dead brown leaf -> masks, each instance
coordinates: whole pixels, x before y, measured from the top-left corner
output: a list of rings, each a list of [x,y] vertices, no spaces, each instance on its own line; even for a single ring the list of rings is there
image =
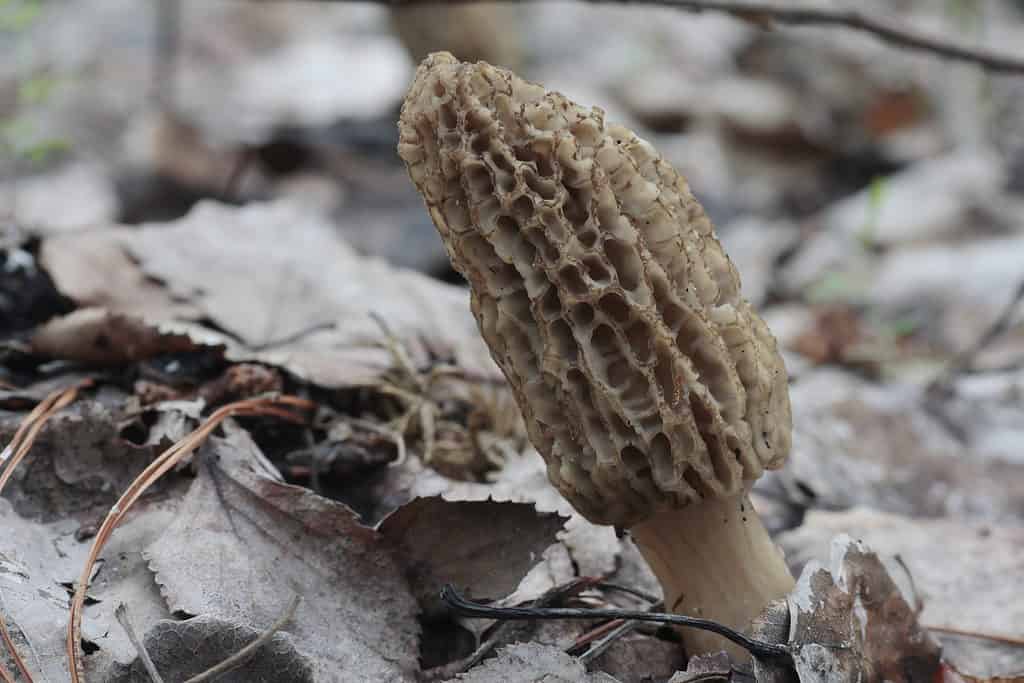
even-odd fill
[[[879,556],[848,536],[841,536],[832,542],[830,566],[826,568],[815,561],[807,565],[789,598],[791,627],[789,642],[799,680],[809,683],[830,679],[876,681],[929,681],[938,670],[940,646],[918,622],[917,597],[904,591],[912,591],[909,575],[903,570],[903,577],[892,577]]]
[[[781,534],[779,540],[792,566],[799,567],[813,558],[823,560],[828,557],[829,540],[837,534],[847,533],[863,541],[882,556],[899,556],[909,570],[915,590],[924,604],[920,622],[926,626],[953,626],[963,631],[978,633],[978,638],[951,637],[938,631],[934,634],[942,640],[945,660],[960,670],[979,676],[1020,674],[1023,650],[1019,647],[985,639],[985,633],[1018,638],[1024,637],[1024,604],[1021,600],[1021,577],[1024,573],[1024,528],[1014,523],[989,524],[948,519],[912,519],[865,509],[855,509],[843,512],[810,512],[801,528]]]
[[[259,636],[260,631],[232,621],[206,616],[199,616],[182,621],[160,620],[148,631],[144,639],[144,646],[164,680],[173,681],[184,681],[225,660],[225,653],[237,652]],[[299,652],[290,635],[278,632],[272,636],[271,640],[257,651],[253,658],[237,668],[217,678],[220,683],[276,683],[283,681],[298,683],[311,683],[315,680],[310,662]],[[106,683],[151,683],[151,679],[140,662],[136,659],[130,666],[116,665],[105,679]]]
[[[732,677],[732,662],[726,653],[721,652],[714,654],[709,654],[692,657],[687,664],[685,671],[679,671],[672,676],[667,683],[706,683],[710,681],[730,681]]]
[[[77,310],[38,327],[31,337],[31,348],[34,353],[50,358],[102,365],[121,365],[147,359],[160,354],[183,353],[197,350],[200,346],[185,334],[163,331],[139,317],[115,313],[101,308],[88,308]]]
[[[60,291],[82,305],[103,306],[112,312],[140,315],[149,323],[211,321],[226,336],[208,328],[189,328],[189,334],[199,342],[214,338],[227,344],[228,359],[261,361],[287,369],[298,377],[333,389],[371,383],[394,364],[379,320],[385,320],[393,334],[401,339],[416,366],[426,366],[438,358],[450,359],[460,368],[494,378],[500,376],[484,347],[468,309],[466,290],[359,255],[338,237],[336,228],[321,216],[284,201],[234,208],[207,201],[176,222],[146,225],[134,230],[113,227],[44,240],[40,258]]]
[[[95,399],[83,399],[51,417],[43,428],[30,453],[13,473],[9,488],[4,492],[20,515],[45,521],[84,518],[90,521],[113,503],[117,494],[154,458],[155,450],[149,446],[138,446],[121,438],[117,424],[123,419],[122,410],[115,404],[124,401],[124,395],[111,390]],[[0,416],[0,443],[7,444],[24,416],[20,413]]]
[[[501,598],[512,592],[548,546],[556,541],[555,537],[566,519],[554,513],[539,513],[532,504],[489,501],[469,502],[450,502],[438,497],[416,499],[398,509],[381,522],[377,529],[394,549],[394,557],[404,568],[410,587],[423,609],[428,612],[441,608],[439,593],[444,584],[449,583],[478,597]]]
[[[293,635],[298,651],[310,660],[317,679],[355,681],[412,680],[417,667],[418,627],[415,619],[416,605],[398,565],[390,556],[376,531],[359,524],[353,511],[302,488],[284,484],[245,433],[235,429],[226,438],[210,440],[204,450],[198,476],[165,534],[144,551],[171,612],[208,616],[256,629],[272,622],[296,593],[305,599],[287,632]]]

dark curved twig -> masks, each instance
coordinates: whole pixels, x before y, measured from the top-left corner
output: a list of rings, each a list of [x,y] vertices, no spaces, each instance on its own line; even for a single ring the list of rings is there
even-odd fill
[[[1024,73],[1024,58],[973,47],[892,24],[856,10],[781,5],[773,2],[734,0],[587,0],[600,3],[647,4],[673,7],[692,12],[719,11],[753,22],[775,22],[792,25],[839,26],[870,34],[881,40],[897,47],[928,52],[950,59],[972,63],[994,72]]]
[[[458,614],[469,617],[502,620],[561,619],[625,619],[661,623],[709,631],[725,638],[748,651],[753,656],[759,659],[792,663],[792,656],[787,646],[755,640],[721,624],[710,620],[673,614],[619,609],[537,608],[492,607],[469,600],[463,596],[450,584],[446,584],[441,591],[441,599]]]
[[[592,4],[636,5],[663,6],[691,12],[717,11],[762,26],[770,26],[772,22],[797,26],[802,25],[837,26],[869,34],[896,47],[931,53],[948,59],[974,64],[992,72],[1024,74],[1024,57],[973,47],[946,38],[927,34],[902,26],[897,26],[854,9],[845,9],[784,5],[773,2],[746,0],[583,0]],[[434,0],[377,0],[377,2],[395,7],[425,4]],[[477,2],[481,0],[447,0],[451,4]],[[508,0],[522,3],[541,0]],[[349,0],[320,0],[326,2],[353,1]]]

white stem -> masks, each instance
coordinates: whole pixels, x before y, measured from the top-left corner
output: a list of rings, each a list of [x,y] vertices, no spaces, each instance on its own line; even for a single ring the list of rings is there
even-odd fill
[[[768,603],[789,593],[794,588],[794,580],[786,565],[781,552],[774,544],[753,508],[746,493],[730,498],[709,500],[679,509],[665,509],[630,529],[636,544],[662,585],[666,609],[678,614],[710,619],[742,632]],[[720,636],[708,632],[687,628],[680,631],[689,656],[726,650],[741,662],[748,660],[748,653]]]

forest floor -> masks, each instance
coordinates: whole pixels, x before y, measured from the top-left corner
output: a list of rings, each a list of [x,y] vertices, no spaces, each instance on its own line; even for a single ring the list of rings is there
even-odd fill
[[[745,296],[760,310],[784,349],[794,414],[794,446],[788,464],[758,481],[751,498],[800,582],[786,636],[804,683],[860,674],[897,680],[941,649],[942,680],[1008,680],[1024,672],[1024,78],[889,46],[843,27],[791,27],[663,8],[556,3],[462,8],[396,18],[369,4],[106,0],[0,1],[0,328],[0,569],[1,671],[16,680],[69,681],[72,660],[65,643],[77,586],[79,676],[108,681],[149,681],[134,631],[166,681],[184,681],[225,659],[285,616],[270,645],[220,680],[414,681],[690,681],[749,676],[714,658],[687,662],[673,631],[603,619],[506,623],[455,616],[437,597],[444,583],[496,604],[654,609],[661,589],[628,536],[582,520],[551,487],[505,382],[480,339],[462,285],[397,155],[395,122],[420,46],[392,26],[410,26],[465,58],[487,57],[637,130],[686,176],[742,276]],[[1024,10],[1019,3],[856,3],[893,22],[1010,53],[1024,45]],[[136,479],[156,461],[167,463],[160,476]]]

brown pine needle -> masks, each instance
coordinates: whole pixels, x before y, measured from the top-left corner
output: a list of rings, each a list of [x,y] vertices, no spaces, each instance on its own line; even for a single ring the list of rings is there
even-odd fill
[[[94,380],[88,378],[72,386],[53,392],[44,399],[23,419],[10,443],[0,453],[0,492],[2,492],[18,464],[26,456],[48,419],[74,401],[77,397],[79,391],[92,385]]]
[[[11,478],[15,469],[28,453],[49,418],[73,402],[77,397],[79,391],[92,385],[92,379],[86,379],[74,385],[52,392],[36,405],[22,421],[9,444],[0,451],[0,494]],[[11,656],[24,679],[30,683],[34,680],[25,662],[15,647],[9,630],[2,614],[0,614],[0,640]],[[14,683],[13,676],[4,668],[0,666],[0,677],[6,683]]]
[[[23,677],[30,683],[34,680],[28,670],[26,665],[14,645],[2,614],[0,614],[0,639],[14,660]],[[0,664],[0,679],[5,683],[15,683],[13,676]]]
[[[1024,647],[1024,637],[990,633],[959,629],[954,627],[929,625],[924,627],[931,631],[953,635],[986,640],[1017,646]]]
[[[93,540],[91,549],[76,585],[71,605],[66,642],[66,651],[72,683],[82,683],[84,676],[84,667],[78,645],[81,641],[81,621],[87,589],[94,565],[114,530],[145,491],[183,459],[199,447],[218,426],[228,417],[266,415],[295,419],[295,415],[286,411],[286,406],[307,410],[313,409],[316,405],[308,400],[293,396],[278,396],[273,398],[264,397],[248,399],[225,405],[217,410],[200,426],[180,441],[163,452],[139,474],[109,511]]]

